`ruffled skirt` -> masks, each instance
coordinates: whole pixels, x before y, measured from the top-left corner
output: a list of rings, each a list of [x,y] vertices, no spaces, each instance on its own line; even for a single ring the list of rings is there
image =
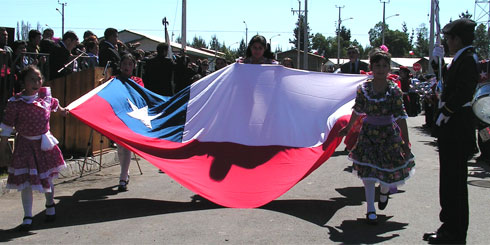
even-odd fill
[[[53,149],[46,151],[41,151],[41,140],[30,140],[21,136],[17,136],[12,161],[8,169],[8,173],[7,188],[21,190],[29,186],[34,190],[41,192],[50,192],[52,180],[58,177],[59,171],[66,166],[66,165],[61,152],[58,146],[54,146]]]
[[[353,171],[359,178],[363,179],[374,180],[388,186],[398,186],[404,184],[405,180],[409,178],[414,172],[415,161],[413,155],[406,159],[404,158],[402,149],[405,144],[401,137],[399,128],[396,124],[380,125],[376,125],[364,123],[362,127],[356,144],[349,155],[349,159],[353,162]]]

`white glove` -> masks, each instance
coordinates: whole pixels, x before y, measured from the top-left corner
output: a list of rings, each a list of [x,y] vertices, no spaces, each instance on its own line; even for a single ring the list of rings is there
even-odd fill
[[[441,124],[442,122],[447,123],[450,117],[448,116],[446,116],[442,113],[440,113],[438,119],[436,120],[436,124],[437,126],[441,126]]]
[[[438,57],[443,58],[444,56],[444,47],[441,45],[437,46],[435,46],[432,53],[433,57]]]

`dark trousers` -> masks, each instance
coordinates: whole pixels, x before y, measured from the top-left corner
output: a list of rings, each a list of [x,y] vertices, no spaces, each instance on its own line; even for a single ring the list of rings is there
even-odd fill
[[[448,234],[459,240],[466,240],[466,236],[469,222],[469,212],[468,195],[467,178],[468,174],[467,159],[469,152],[468,142],[463,141],[445,140],[438,140],[439,149],[440,169],[440,204],[441,208],[440,217],[440,221],[444,224],[439,228],[439,232],[443,232]]]

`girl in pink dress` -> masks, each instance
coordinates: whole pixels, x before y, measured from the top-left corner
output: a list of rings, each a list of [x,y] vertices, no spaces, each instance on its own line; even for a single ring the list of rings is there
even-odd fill
[[[54,185],[52,180],[57,177],[60,169],[66,166],[61,152],[57,145],[58,141],[49,131],[50,127],[49,123],[51,111],[59,111],[65,115],[68,111],[59,106],[58,100],[51,97],[50,87],[41,87],[43,80],[41,73],[36,66],[29,66],[20,72],[19,81],[24,84],[25,89],[9,99],[1,125],[1,133],[0,150],[6,150],[8,138],[15,129],[17,133],[13,155],[8,157],[9,161],[7,188],[20,190],[24,214],[23,223],[17,228],[22,231],[27,231],[31,229],[32,217],[33,189],[45,194],[46,200],[46,222],[55,221]]]

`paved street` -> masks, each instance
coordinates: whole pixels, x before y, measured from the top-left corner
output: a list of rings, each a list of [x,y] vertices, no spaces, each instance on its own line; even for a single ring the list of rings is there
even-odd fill
[[[119,167],[113,166],[80,178],[59,179],[56,186],[57,222],[48,224],[44,223],[44,196],[36,192],[34,198],[34,228],[29,234],[9,231],[21,222],[23,215],[19,192],[9,193],[0,197],[0,242],[9,242],[17,244],[148,244],[152,243],[179,244],[316,244],[349,243],[425,244],[421,239],[424,232],[435,230],[439,226],[438,173],[438,157],[433,138],[423,130],[424,116],[408,119],[413,152],[416,157],[416,173],[398,193],[392,196],[386,209],[378,212],[380,223],[376,226],[369,226],[363,222],[366,210],[362,182],[350,172],[350,164],[342,150],[344,146],[340,145],[336,154],[309,176],[278,199],[260,208],[252,209],[235,209],[225,208],[195,197],[193,193],[171,179],[143,159],[140,163],[144,174],[140,176],[135,161],[131,165],[131,179],[128,192],[116,193]],[[490,166],[475,163],[474,159],[470,163],[469,189],[470,201],[470,226],[467,244],[488,244],[490,237],[487,226],[490,219]]]

